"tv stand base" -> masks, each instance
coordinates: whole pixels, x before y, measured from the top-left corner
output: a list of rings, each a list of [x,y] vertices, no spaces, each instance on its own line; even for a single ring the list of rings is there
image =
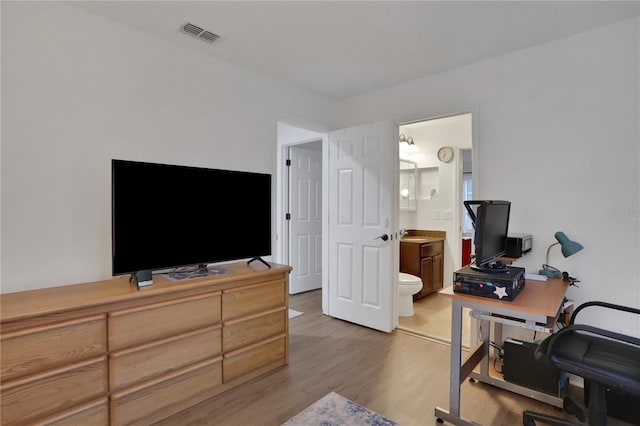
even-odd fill
[[[260,257],[253,257],[247,262],[247,266],[248,265],[255,261],[258,261],[262,263],[268,267],[270,269],[271,269],[271,265],[263,259]]]

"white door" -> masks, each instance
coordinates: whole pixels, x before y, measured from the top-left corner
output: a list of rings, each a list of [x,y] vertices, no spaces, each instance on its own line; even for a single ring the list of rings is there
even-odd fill
[[[317,142],[318,149],[312,149],[301,147],[289,147],[289,209],[290,217],[289,222],[289,262],[293,268],[289,280],[289,292],[292,294],[322,288],[322,142]]]
[[[331,132],[329,136],[329,178],[328,281],[329,294],[328,307],[329,315],[372,328],[388,332],[392,331],[397,322],[397,297],[396,292],[398,269],[398,247],[396,239],[398,200],[398,127],[390,122],[382,122]],[[382,235],[389,237],[384,242]]]

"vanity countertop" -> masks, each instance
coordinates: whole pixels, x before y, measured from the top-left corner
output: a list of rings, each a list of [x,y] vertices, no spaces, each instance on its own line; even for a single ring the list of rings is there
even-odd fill
[[[446,240],[446,231],[420,230],[409,229],[404,237],[401,238],[401,242],[417,244],[429,243],[433,242],[444,241]]]
[[[436,242],[445,240],[445,238],[441,237],[418,236],[404,236],[406,237],[402,237],[400,241],[406,243],[420,244],[427,243]]]

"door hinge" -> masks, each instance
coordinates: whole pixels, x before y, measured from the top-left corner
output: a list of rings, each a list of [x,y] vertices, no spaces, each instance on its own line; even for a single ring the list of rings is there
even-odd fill
[[[288,159],[286,161],[286,166],[291,166],[291,161],[292,160]]]
[[[286,213],[285,218],[287,220],[291,220],[291,215],[290,213]]]

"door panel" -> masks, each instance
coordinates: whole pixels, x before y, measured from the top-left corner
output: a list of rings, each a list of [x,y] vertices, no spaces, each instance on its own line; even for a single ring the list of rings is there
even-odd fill
[[[353,212],[353,184],[354,180],[353,175],[353,170],[338,170],[338,204],[337,208],[338,212],[338,220],[340,225],[354,225]]]
[[[419,293],[420,297],[431,293],[433,286],[433,257],[427,257],[422,259],[421,263],[422,265],[422,272],[421,276],[423,283],[423,289]]]
[[[353,277],[354,273],[353,269],[353,252],[354,246],[350,244],[338,244],[338,256],[337,260],[338,278],[337,282],[338,292],[338,297],[344,301],[352,301],[353,297]]]
[[[381,259],[382,255],[380,247],[368,246],[363,246],[363,304],[364,304],[370,307],[381,308],[380,300],[381,286],[380,279]]]
[[[381,224],[380,217],[381,210],[380,205],[381,188],[379,187],[381,178],[381,172],[379,167],[365,167],[364,172],[364,226],[377,226]]]

